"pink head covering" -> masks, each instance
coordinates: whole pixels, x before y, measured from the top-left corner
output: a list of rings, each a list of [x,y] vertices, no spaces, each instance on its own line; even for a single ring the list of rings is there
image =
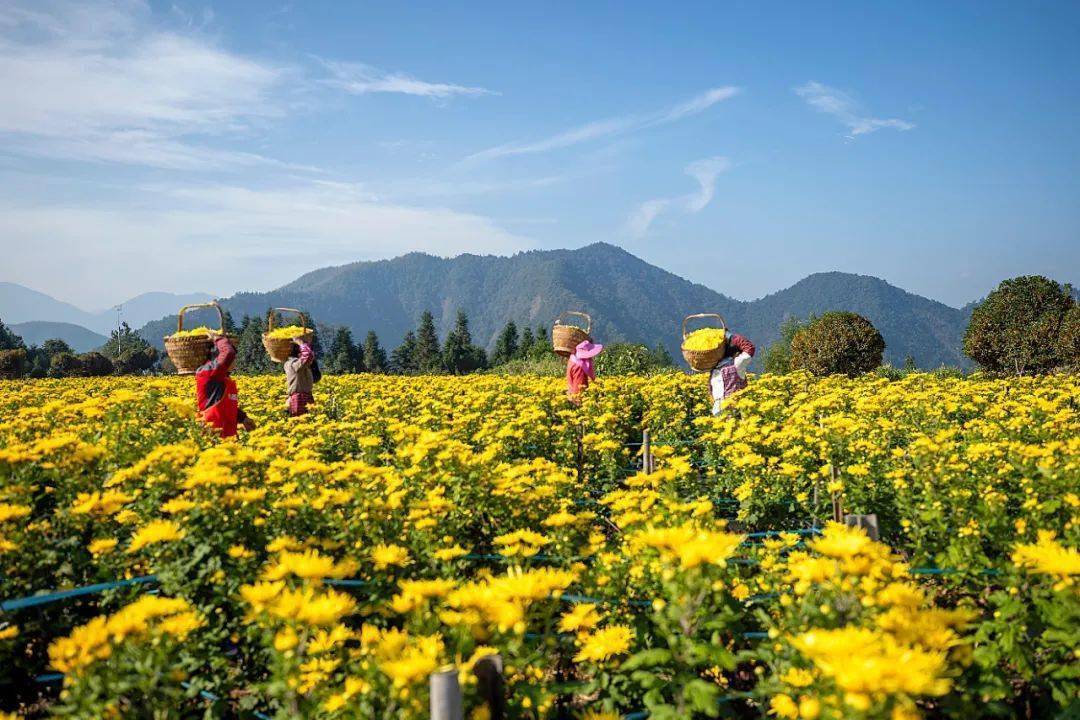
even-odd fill
[[[584,360],[592,358],[601,353],[603,349],[603,345],[586,340],[581,342],[576,346],[574,355],[579,359]]]

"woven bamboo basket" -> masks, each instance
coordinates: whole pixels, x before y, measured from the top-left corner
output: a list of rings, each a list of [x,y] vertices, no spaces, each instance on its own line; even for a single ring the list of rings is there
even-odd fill
[[[164,340],[166,352],[179,374],[193,374],[198,368],[209,360],[215,342],[208,336],[188,336],[182,337],[166,336]],[[224,315],[222,310],[216,302],[186,305],[179,310],[177,324],[177,332],[183,331],[185,313],[193,308],[211,307],[217,310],[219,317],[219,332],[224,333]]]
[[[709,350],[689,350],[683,344],[682,351],[683,357],[691,368],[696,371],[711,371],[723,359],[726,349],[726,340],[716,348]],[[721,315],[714,313],[699,313],[686,316],[682,323],[682,336],[684,344],[688,335],[687,324],[691,319],[710,318],[718,319],[720,328],[726,331],[727,325]]]
[[[273,338],[269,336],[274,327],[274,323],[278,312],[288,312],[296,315],[301,327],[305,328],[305,332],[299,337],[310,344],[314,336],[313,332],[309,327],[309,321],[307,317],[302,311],[291,308],[274,308],[269,311],[267,321],[267,331],[263,333],[262,338],[263,345],[272,361],[279,363],[285,362],[290,356],[293,343],[293,338]]]
[[[552,342],[555,353],[563,357],[568,357],[573,354],[578,344],[584,341],[591,341],[591,317],[584,312],[566,311],[559,315],[552,328]],[[586,327],[583,329],[577,326],[562,323],[565,317],[571,315],[584,318]]]

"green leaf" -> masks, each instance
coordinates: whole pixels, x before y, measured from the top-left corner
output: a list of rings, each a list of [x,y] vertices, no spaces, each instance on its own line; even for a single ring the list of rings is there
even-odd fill
[[[649,668],[668,663],[672,660],[672,654],[669,650],[661,648],[655,648],[641,651],[632,655],[622,663],[622,669],[627,670],[635,670],[641,668]]]

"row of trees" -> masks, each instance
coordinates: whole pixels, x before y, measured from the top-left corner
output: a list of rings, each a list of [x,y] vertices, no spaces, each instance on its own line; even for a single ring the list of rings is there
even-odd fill
[[[964,338],[964,352],[987,372],[1018,375],[1059,370],[1080,370],[1080,305],[1072,288],[1040,276],[1024,276],[1004,281],[974,309]],[[387,355],[374,331],[369,331],[362,343],[356,344],[349,328],[337,328],[325,355],[317,332],[314,342],[324,370],[331,373],[367,372],[409,374],[436,373],[465,374],[494,367],[520,368],[514,361],[554,361],[545,327],[519,329],[512,320],[502,328],[490,356],[473,342],[466,313],[458,311],[454,327],[440,343],[432,313],[424,311],[415,330],[407,332],[401,344]],[[764,371],[777,374],[803,368],[817,375],[839,374],[856,375],[880,367],[886,342],[868,319],[852,312],[829,312],[803,320],[788,319],[781,328],[781,338],[764,353]],[[0,321],[0,377],[58,377],[140,373],[172,370],[170,362],[125,323],[111,334],[109,341],[97,350],[77,355],[62,339],[29,347]],[[237,373],[279,372],[262,347],[264,318],[245,316],[238,327],[225,312],[225,330],[238,337]],[[653,350],[638,345],[609,345],[597,363],[602,373],[648,372],[674,365],[662,345]]]
[[[125,323],[119,329],[112,332],[109,340],[98,349],[84,353],[77,353],[62,339],[50,339],[43,342],[41,346],[26,346],[22,338],[13,332],[0,321],[0,377],[10,378],[26,376],[39,378],[48,377],[78,377],[144,373],[158,366],[159,353]]]
[[[1071,286],[1059,284],[1043,276],[1022,276],[1004,281],[974,308],[964,338],[964,352],[984,371],[1000,375],[1020,375],[1058,371],[1080,371],[1080,304]],[[819,375],[838,374],[855,375],[873,370],[881,365],[885,342],[870,320],[851,312],[827,312],[819,317],[811,316],[804,322],[791,317],[781,326],[781,338],[767,349],[764,358],[764,370],[771,373],[783,373],[803,368]],[[905,369],[914,369],[914,359],[906,358]]]

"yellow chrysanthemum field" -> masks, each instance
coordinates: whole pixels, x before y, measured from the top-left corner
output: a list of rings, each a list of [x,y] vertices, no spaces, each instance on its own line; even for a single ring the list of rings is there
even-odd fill
[[[1080,379],[1066,375],[1003,380],[912,374],[900,379],[763,376],[711,418],[705,378],[675,374],[601,378],[574,407],[559,380],[523,377],[328,377],[318,386],[312,414],[293,420],[284,415],[280,377],[239,378],[241,403],[261,427],[235,441],[216,441],[195,419],[190,377],[0,381],[0,716],[426,718],[430,675],[446,668],[458,669],[467,717],[488,717],[473,670],[486,655],[501,654],[509,718],[689,717],[890,718],[1055,717],[1076,706],[1080,674]],[[880,542],[833,516],[877,514]],[[655,472],[641,471],[642,430],[649,429]]]

